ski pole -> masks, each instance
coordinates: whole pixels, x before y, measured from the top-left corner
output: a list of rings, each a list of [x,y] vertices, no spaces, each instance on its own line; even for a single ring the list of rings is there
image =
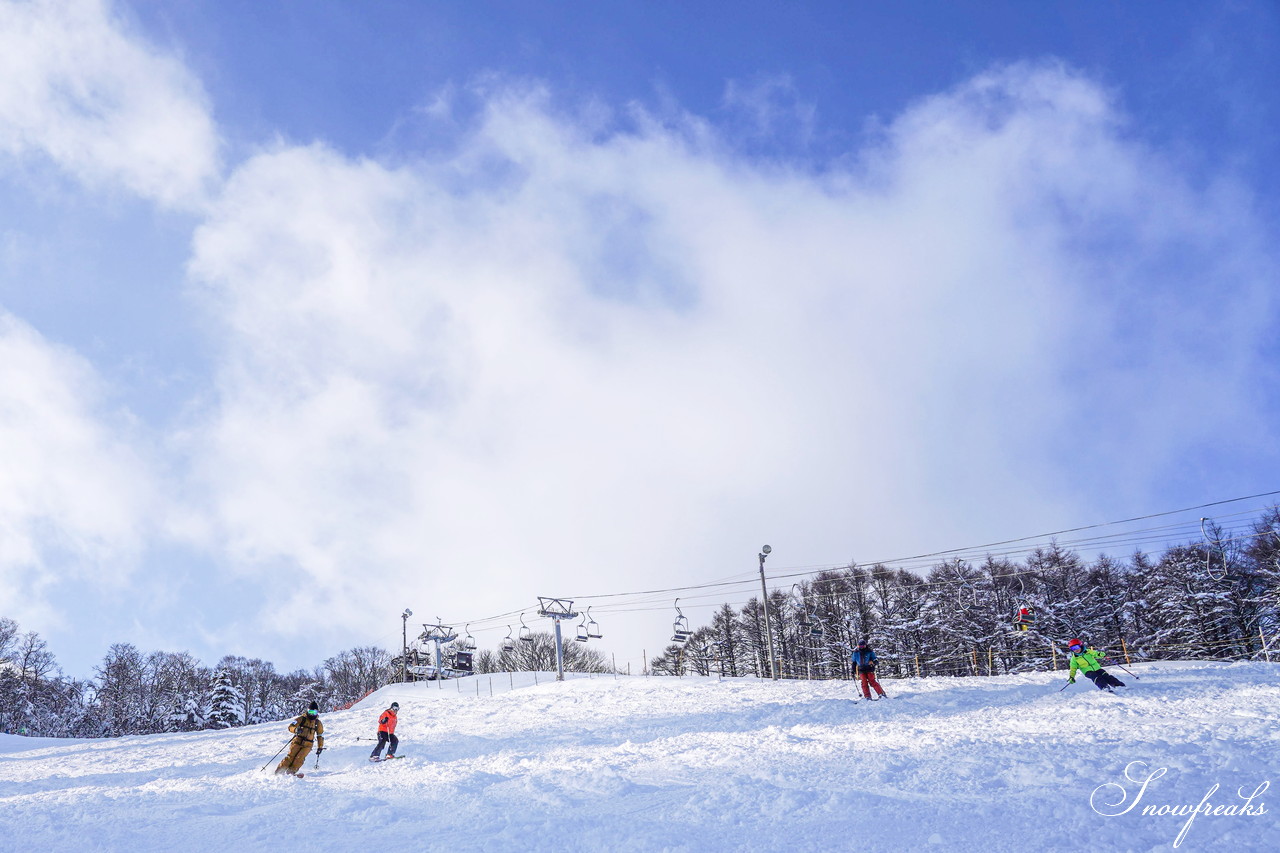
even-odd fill
[[[1111,659],[1111,662],[1120,669],[1128,674],[1136,680],[1140,680],[1140,677],[1113,659]]]
[[[1068,681],[1056,692],[1061,692],[1066,689],[1066,687],[1073,683],[1074,682]]]
[[[276,759],[285,748],[287,748],[294,738],[291,737],[281,748],[261,769],[264,770]]]

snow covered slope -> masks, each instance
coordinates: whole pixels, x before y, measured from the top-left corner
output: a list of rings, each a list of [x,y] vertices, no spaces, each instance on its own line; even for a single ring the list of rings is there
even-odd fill
[[[304,780],[274,777],[260,768],[288,737],[280,722],[231,730],[64,743],[0,736],[0,851],[412,851],[1017,850],[1171,850],[1188,817],[1142,814],[1144,806],[1196,806],[1216,783],[1209,805],[1264,807],[1265,814],[1198,814],[1181,841],[1180,850],[1280,850],[1280,803],[1270,808],[1270,790],[1242,799],[1275,777],[1280,755],[1280,665],[1167,663],[1132,667],[1142,679],[1117,695],[1102,693],[1083,680],[1059,693],[1063,673],[987,678],[885,681],[890,700],[856,703],[851,683],[600,677],[532,684],[532,676],[480,676],[449,684],[391,685],[350,710],[324,715],[329,747]],[[403,761],[369,765],[366,759],[379,710],[398,699]]]

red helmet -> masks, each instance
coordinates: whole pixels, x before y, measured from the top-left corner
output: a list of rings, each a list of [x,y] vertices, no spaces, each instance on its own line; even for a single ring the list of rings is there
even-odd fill
[[[1073,650],[1078,647],[1082,649],[1084,645],[1081,639],[1072,639],[1068,641],[1067,646],[1068,648]]]

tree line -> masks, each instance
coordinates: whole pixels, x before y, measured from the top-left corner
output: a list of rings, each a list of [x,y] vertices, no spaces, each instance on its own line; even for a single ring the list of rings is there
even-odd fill
[[[35,632],[22,632],[14,620],[0,617],[0,732],[52,737],[102,737],[225,728],[289,718],[315,700],[323,712],[344,707],[401,677],[401,658],[373,645],[340,652],[313,669],[281,673],[268,661],[228,655],[210,668],[186,652],[143,652],[128,643],[112,644],[91,679],[81,680],[63,675],[45,641]],[[536,631],[525,641],[515,642],[510,649],[482,650],[475,657],[475,672],[554,670],[556,657],[553,635]],[[565,668],[578,672],[606,672],[611,670],[598,650],[570,642],[564,647]]]
[[[707,624],[696,629],[685,643],[673,643],[648,663],[652,673],[769,677],[769,634],[781,678],[851,678],[850,650],[861,639],[868,639],[880,657],[882,673],[893,676],[998,674],[1059,667],[1063,643],[1073,636],[1136,660],[1182,659],[1257,660],[1280,652],[1280,510],[1272,507],[1253,523],[1249,532],[1228,537],[1214,527],[1207,538],[1172,547],[1156,558],[1139,550],[1123,561],[1105,555],[1089,561],[1055,543],[1036,549],[1021,561],[989,554],[981,563],[955,558],[934,565],[924,576],[907,570],[853,564],[769,593],[769,627],[758,596],[739,608],[725,603]],[[1018,630],[1013,618],[1025,606],[1033,612],[1029,630]]]
[[[849,650],[865,637],[878,651],[884,676],[997,674],[1054,668],[1066,638],[1076,637],[1139,660],[1182,659],[1257,660],[1280,652],[1280,510],[1273,507],[1254,522],[1249,533],[1226,538],[1216,529],[1210,538],[1172,547],[1156,558],[1139,550],[1123,561],[1103,555],[1089,562],[1055,543],[1034,550],[1022,561],[989,554],[981,563],[955,558],[934,565],[926,575],[882,565],[851,565],[769,592],[769,629],[758,597],[737,608],[727,603],[682,643],[673,643],[649,662],[649,673],[769,677],[769,638],[781,678],[852,678]],[[312,669],[281,673],[268,661],[227,655],[210,668],[186,652],[142,652],[130,644],[112,644],[90,680],[64,676],[42,637],[0,617],[0,731],[50,737],[98,737],[221,728],[287,718],[314,700],[325,711],[344,707],[401,676],[401,658],[377,647],[356,647],[337,654]],[[474,672],[547,671],[556,667],[553,635],[535,631],[531,637],[474,655]],[[613,669],[598,649],[569,641],[563,646],[567,671],[606,673]],[[1035,614],[1029,630],[1016,630],[1013,616],[1025,606]]]
[[[112,644],[91,679],[79,680],[62,674],[45,641],[34,632],[22,632],[14,620],[0,617],[0,732],[49,737],[101,737],[224,728],[291,717],[314,700],[326,711],[354,702],[391,680],[391,654],[377,647],[356,647],[333,656],[312,669],[280,674],[269,661],[227,655],[211,668],[186,652],[142,652],[128,643]]]

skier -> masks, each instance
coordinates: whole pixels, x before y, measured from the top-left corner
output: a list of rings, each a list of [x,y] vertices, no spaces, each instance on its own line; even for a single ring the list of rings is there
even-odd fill
[[[288,729],[294,736],[289,745],[289,752],[276,768],[275,773],[280,774],[298,775],[312,747],[313,741],[317,746],[317,756],[324,750],[323,724],[318,716],[318,703],[313,700],[310,704],[309,709],[290,723]]]
[[[1021,607],[1014,619],[1015,628],[1020,631],[1028,631],[1034,620],[1034,610],[1030,607]]]
[[[875,671],[877,663],[877,657],[873,649],[871,649],[867,640],[863,639],[858,644],[856,649],[852,652],[851,659],[859,678],[863,694],[866,700],[871,700],[871,688],[874,688],[880,697],[884,697],[885,693],[875,677]]]
[[[1071,639],[1067,645],[1070,652],[1070,666],[1068,683],[1074,684],[1077,668],[1100,689],[1109,689],[1115,687],[1124,687],[1124,683],[1108,673],[1101,667],[1101,661],[1107,657],[1106,653],[1091,647],[1086,650],[1083,642],[1079,639]]]
[[[381,753],[384,747],[389,744],[386,759],[395,759],[395,753],[398,746],[398,740],[395,734],[399,706],[397,702],[392,702],[379,719],[377,734],[377,744],[368,759],[373,762],[381,760]]]

